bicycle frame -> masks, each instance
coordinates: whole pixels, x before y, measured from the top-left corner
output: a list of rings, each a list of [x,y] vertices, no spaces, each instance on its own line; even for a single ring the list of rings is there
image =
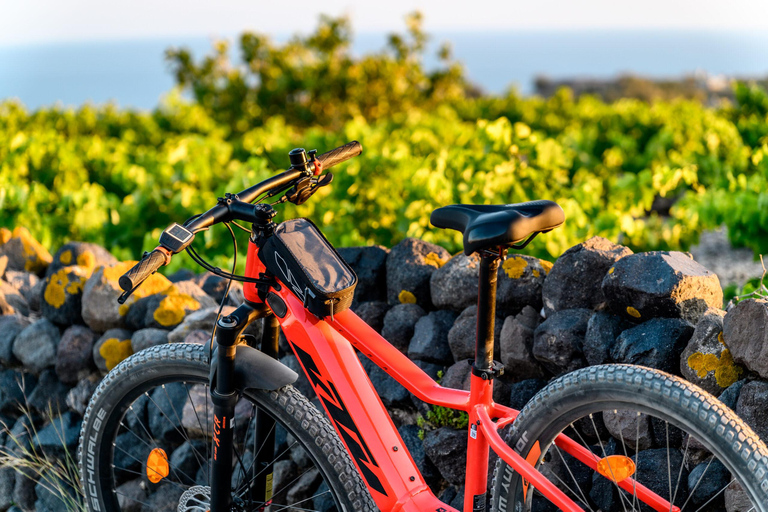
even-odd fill
[[[530,454],[526,460],[505,443],[497,431],[514,421],[519,411],[492,402],[493,380],[484,380],[473,373],[470,392],[442,387],[350,310],[343,311],[326,320],[319,319],[307,311],[299,299],[281,281],[270,290],[267,302],[280,301],[284,304],[284,314],[275,316],[313,388],[380,510],[394,512],[407,511],[459,512],[438,499],[429,489],[356,355],[356,348],[417,397],[425,402],[467,412],[469,416],[464,512],[485,510],[489,449],[493,450],[528,482],[532,486],[562,510],[574,512],[583,510],[556,486],[534,468],[542,451]],[[680,509],[630,478],[619,483],[620,487],[658,511],[675,511]],[[555,441],[556,445],[595,471],[600,459],[585,448],[562,434]],[[246,271],[248,277],[257,277],[266,270],[257,256],[257,245],[249,243]],[[262,304],[254,284],[245,284],[244,291],[246,301]]]

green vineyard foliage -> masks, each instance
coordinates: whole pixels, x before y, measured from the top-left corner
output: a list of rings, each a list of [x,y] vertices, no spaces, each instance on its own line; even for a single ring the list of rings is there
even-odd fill
[[[544,198],[557,200],[566,211],[567,224],[530,245],[533,254],[551,259],[586,238],[599,234],[637,250],[686,249],[704,229],[727,225],[732,243],[768,253],[768,95],[756,86],[738,84],[735,104],[714,108],[683,99],[650,103],[627,98],[609,104],[589,95],[576,98],[565,88],[550,98],[478,95],[445,49],[440,69],[427,74],[420,65],[425,40],[417,17],[411,17],[408,35],[390,37],[390,50],[357,59],[349,53],[349,29],[344,20],[325,18],[315,34],[278,46],[262,36],[245,34],[240,48],[247,53],[240,67],[225,63],[222,47],[198,64],[185,50],[170,50],[168,55],[180,85],[154,112],[144,113],[104,106],[85,105],[77,109],[50,108],[29,112],[13,100],[0,103],[0,226],[24,225],[44,244],[54,249],[69,239],[101,243],[121,258],[135,258],[155,244],[161,228],[209,208],[224,192],[236,192],[287,167],[287,153],[293,146],[326,151],[354,139],[362,142],[364,154],[335,170],[335,181],[302,206],[281,205],[283,218],[306,216],[315,219],[332,243],[343,246],[378,243],[389,246],[410,235],[459,250],[459,234],[432,228],[428,221],[431,210],[450,203],[512,203]],[[231,264],[231,244],[224,228],[200,235],[200,250],[220,265]],[[184,100],[179,90],[189,90],[194,100]]]

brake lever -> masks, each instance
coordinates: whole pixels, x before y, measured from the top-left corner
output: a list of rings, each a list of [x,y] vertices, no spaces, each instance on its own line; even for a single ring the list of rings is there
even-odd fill
[[[332,173],[328,173],[315,179],[315,185],[314,187],[315,189],[329,185],[333,180],[334,176]]]
[[[133,293],[142,283],[140,283],[140,284],[131,289],[127,291],[123,291],[119,297],[118,296],[117,302],[121,305],[123,305],[126,301]]]
[[[285,195],[288,201],[297,205],[303,204],[311,195],[310,191],[311,189],[311,178],[307,177],[297,182]]]
[[[300,205],[307,201],[319,188],[329,185],[333,180],[333,173],[328,173],[324,175],[314,178],[306,178],[297,183],[290,191],[285,194],[286,199],[292,203],[298,205]]]

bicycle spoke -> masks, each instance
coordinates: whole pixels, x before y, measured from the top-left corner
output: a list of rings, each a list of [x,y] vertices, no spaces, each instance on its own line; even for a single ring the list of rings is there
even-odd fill
[[[616,477],[614,476],[613,469],[609,463],[608,466],[611,476],[611,480],[616,488],[620,499],[623,511],[627,512],[625,504],[625,500],[621,489],[616,481]],[[606,452],[600,435],[597,429],[592,413],[590,413],[589,416],[592,425],[603,455],[603,459],[607,457],[607,452]]]
[[[172,480],[163,480],[173,486],[178,488],[183,491],[187,490],[189,487],[179,483]],[[122,469],[127,473],[142,477],[146,476],[142,472],[132,471],[134,470]],[[117,492],[117,489],[112,489],[112,492]]]
[[[144,431],[149,437],[153,444],[148,443],[148,442],[137,435],[129,428],[121,422],[119,424],[125,428],[125,432],[129,433],[151,451],[156,448],[160,448],[160,445],[155,438],[151,436],[144,427],[143,423],[139,422],[139,423]],[[124,452],[128,455],[135,460],[139,462],[143,465],[144,461],[139,461],[129,454],[120,448],[120,450]],[[113,443],[113,447],[117,448],[116,444]],[[120,468],[121,471],[125,471],[125,468]],[[112,464],[113,471],[115,467],[114,464]],[[131,408],[130,410],[136,414]]]
[[[177,432],[186,440],[188,441],[190,440],[187,435],[176,426],[151,397],[145,392],[144,394],[155,406],[160,413],[173,428]]]
[[[112,491],[117,495],[123,496],[132,501],[140,504],[148,508],[151,508],[151,505],[143,501],[139,500],[124,493],[122,493],[116,490]]]
[[[253,476],[248,482],[249,487],[253,481],[259,476],[263,474],[265,470],[277,461],[298,443],[298,441],[294,441],[294,443],[289,446],[273,459],[270,463],[266,464],[264,468]]]
[[[313,496],[304,499],[297,502],[293,504],[283,506],[275,509],[270,512],[279,512],[280,510],[284,510],[288,508],[295,508],[298,510],[314,511],[317,509],[307,509],[295,507],[297,505],[306,502],[310,500],[314,500],[316,498],[330,493],[330,490],[327,490]]]
[[[161,388],[164,392],[168,400],[170,408],[173,410],[173,413],[177,420],[179,425],[181,426],[181,430],[175,427],[168,417],[168,419],[171,424],[176,430],[180,432],[187,442],[189,443],[198,462],[198,463],[202,465],[202,463],[200,459],[202,456],[194,446],[191,442],[191,440],[183,427],[183,422],[181,418],[176,411],[175,407],[172,407],[172,401],[169,396],[165,385],[162,385]],[[194,410],[194,404],[191,404],[191,405]]]
[[[623,432],[621,428],[619,428],[619,434],[622,447],[625,457],[629,458],[627,450],[626,444],[623,437]],[[635,511],[636,489],[636,482],[633,478],[633,491],[632,500],[630,503],[631,510]],[[636,437],[636,443],[639,439],[639,421],[636,421],[637,430],[638,434]],[[636,447],[635,453],[637,453],[637,445]],[[619,489],[619,493],[622,493],[621,489]],[[629,499],[626,500],[629,501]]]
[[[244,453],[247,449],[247,437],[250,430],[253,419],[255,415],[256,409],[255,405],[251,403],[251,413],[247,424],[245,429],[244,448]],[[245,478],[252,467],[256,458],[255,454],[247,470],[243,467],[243,474],[242,478]],[[238,473],[238,480],[235,489],[240,489],[241,483],[242,483],[240,475]],[[256,454],[255,453],[255,435],[254,438],[254,449],[252,453]]]
[[[578,482],[573,473],[570,467],[566,462],[564,457],[562,453],[557,445],[553,443],[553,445],[561,459],[563,463],[575,484],[581,495],[583,499],[583,503],[587,506],[587,499],[578,483]],[[592,511],[591,506],[589,511]]]
[[[173,469],[174,473],[176,473],[176,477],[181,481],[181,478],[178,478],[178,473],[180,473],[190,481],[195,481],[191,477],[179,469],[175,468],[175,466],[169,464],[169,469]],[[144,461],[138,459],[128,452],[119,447],[115,445],[115,448],[119,450],[127,456],[138,463],[143,466]],[[120,468],[121,471],[128,471],[128,468]],[[113,463],[113,468],[115,467]]]
[[[152,443],[152,444],[147,443],[145,440],[138,436],[126,425],[121,421],[120,425],[124,427],[125,431],[129,433],[150,450],[160,447],[161,445],[155,437],[148,431],[143,422],[139,419],[137,414],[131,405],[129,408],[144,432]],[[207,460],[204,462],[200,460],[200,455],[192,442],[188,438],[187,442],[190,446],[197,461],[200,466],[207,466]],[[190,475],[185,475],[191,482],[195,482],[197,480],[188,476]],[[176,473],[176,467],[169,465],[173,469]],[[207,442],[205,446],[209,446]],[[178,473],[176,475],[178,478]]]
[[[242,456],[245,452],[242,453],[238,450],[236,444],[233,439],[232,445],[233,451],[237,460],[237,463],[240,467],[243,472],[245,472],[245,468],[244,464],[242,460]],[[237,419],[234,415],[231,422],[231,427],[234,433],[237,425]],[[236,489],[240,486],[236,484],[235,489]],[[238,474],[238,481],[240,479]],[[235,469],[232,470],[235,471]]]
[[[574,477],[574,482],[581,495],[581,498],[557,475],[553,473],[556,479],[581,503],[586,507],[588,507],[590,512],[593,512],[593,509],[589,505],[586,498],[583,493],[583,492]],[[569,472],[573,478],[573,476],[569,468]]]
[[[639,472],[639,462],[640,460],[638,456],[639,444],[639,426],[640,422],[639,419],[641,415],[640,412],[637,412],[636,417],[637,417],[636,424],[636,434],[635,457],[635,461],[636,465],[635,470],[636,476]],[[635,505],[638,501],[637,494],[637,489],[636,487],[637,483],[636,478],[633,481],[633,490],[632,509],[635,510]]]
[[[298,511],[315,512],[320,512],[316,510],[318,509],[310,509],[298,507],[296,507],[293,505],[287,505],[272,511],[274,512],[288,508],[293,509]],[[322,495],[323,494],[321,494],[308,499],[313,499]],[[326,491],[329,492],[331,491]]]
[[[194,413],[201,431],[203,431],[203,427],[198,414],[190,393],[188,385],[185,382],[185,389],[189,402]],[[210,448],[210,442],[206,442],[206,454],[205,461],[210,460],[210,454],[209,456]],[[207,415],[206,418],[206,426],[205,430],[207,434]],[[207,410],[207,399],[205,402]]]
[[[685,449],[683,455],[682,462],[680,467],[674,495],[672,503],[676,500],[677,493],[679,488],[680,480],[681,482],[682,471],[685,465],[685,462],[687,458],[688,450],[691,436],[690,435],[687,437]],[[705,471],[706,473],[706,468]]]
[[[311,468],[307,468],[301,473],[292,480],[286,484],[278,491],[274,492],[273,497],[280,495],[283,492],[291,488],[291,486],[295,483],[302,477],[309,472],[313,468],[309,467]]]
[[[702,510],[718,496],[726,490],[735,480],[735,478],[729,482],[706,502],[698,508],[695,512],[699,512]]]
[[[708,462],[703,473],[699,479],[694,487],[694,489],[690,491],[688,497],[681,508],[681,512],[692,498],[699,486],[703,480],[704,475],[709,468],[710,465],[714,459],[714,457],[711,457]],[[730,481],[729,483],[728,485],[730,485]],[[689,438],[690,441],[690,435]]]
[[[250,473],[252,469],[255,471],[255,464],[258,459],[258,455],[259,455],[266,444],[263,444],[256,452],[256,437],[254,434],[254,450],[255,454],[246,472],[246,474]],[[275,422],[269,432],[268,437],[275,431],[277,425]],[[238,489],[243,485],[239,482]],[[252,478],[249,482],[250,482],[254,479]]]
[[[665,432],[667,455],[667,467],[668,479],[669,495],[670,505],[669,512],[671,512],[674,505],[672,492],[671,465],[669,447],[669,437],[668,422],[665,422]]]

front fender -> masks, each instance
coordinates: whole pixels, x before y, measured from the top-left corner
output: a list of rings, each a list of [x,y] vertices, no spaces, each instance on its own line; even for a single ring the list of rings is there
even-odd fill
[[[246,345],[238,345],[236,348],[234,378],[235,387],[239,392],[248,389],[275,390],[292,383],[298,379],[298,374],[286,366],[256,349]],[[217,367],[216,347],[213,353],[209,382],[215,382]]]

